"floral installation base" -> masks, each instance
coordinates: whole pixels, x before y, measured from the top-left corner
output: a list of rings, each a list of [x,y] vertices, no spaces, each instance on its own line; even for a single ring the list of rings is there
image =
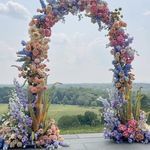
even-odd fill
[[[140,106],[140,102],[142,98],[141,91],[140,89],[137,93],[136,100],[133,100],[130,94],[129,99],[136,102],[136,104],[132,106],[132,111],[129,111],[130,106],[129,105],[129,100],[128,101],[119,96],[117,92],[114,94],[109,93],[109,97],[108,101],[107,99],[100,98],[100,100],[103,104],[104,108],[104,118],[105,124],[104,135],[106,139],[111,139],[115,141],[117,143],[121,143],[125,142],[132,143],[141,143],[146,144],[150,143],[150,125],[147,124],[147,121],[149,113],[148,111],[147,113],[141,110]]]
[[[60,146],[64,147],[68,147],[70,145],[68,145],[63,142],[64,140],[62,136],[60,136],[60,131],[54,119],[47,119],[44,126],[42,123],[39,128],[36,132],[33,132],[32,127],[32,120],[28,112],[28,101],[25,92],[16,80],[14,80],[15,90],[11,91],[11,93],[9,101],[9,110],[8,114],[4,114],[0,120],[0,149],[6,150],[9,149],[15,149],[15,148],[19,149],[24,148],[22,149],[35,148],[33,149],[44,148],[48,150],[55,149],[56,149]]]

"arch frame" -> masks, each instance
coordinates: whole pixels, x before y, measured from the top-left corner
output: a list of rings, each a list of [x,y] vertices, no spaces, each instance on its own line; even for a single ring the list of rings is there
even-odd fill
[[[49,105],[53,90],[58,83],[54,84],[48,91],[47,82],[48,74],[49,70],[44,62],[48,61],[48,53],[52,27],[61,20],[64,20],[65,16],[70,13],[73,15],[78,15],[80,20],[82,18],[80,14],[81,12],[85,12],[85,16],[91,18],[91,23],[97,23],[100,31],[104,29],[108,31],[107,36],[109,40],[107,47],[111,47],[111,53],[114,57],[113,63],[114,68],[110,70],[114,72],[113,77],[114,91],[109,93],[110,97],[107,99],[98,98],[104,104],[104,111],[105,129],[104,134],[106,138],[112,139],[118,143],[126,141],[130,143],[136,142],[149,143],[150,139],[149,135],[150,131],[150,127],[146,122],[146,113],[140,110],[140,102],[143,96],[140,88],[137,92],[136,101],[136,105],[133,105],[132,100],[132,83],[135,78],[133,73],[131,72],[132,68],[131,64],[134,59],[136,51],[131,46],[133,39],[126,31],[127,24],[122,19],[121,8],[110,11],[106,2],[101,0],[47,0],[47,5],[43,0],[39,0],[42,8],[36,11],[40,14],[34,16],[29,24],[29,32],[30,40],[21,42],[23,49],[17,52],[18,62],[23,62],[22,66],[15,66],[19,71],[19,77],[23,77],[28,84],[28,95],[26,96],[23,90],[17,81],[13,80],[17,91],[12,92],[12,97],[10,101],[10,117],[5,121],[9,121],[9,124],[5,125],[6,122],[3,123],[3,127],[0,131],[6,134],[9,139],[13,134],[19,133],[20,136],[14,137],[15,141],[16,139],[20,142],[14,145],[10,142],[12,141],[6,142],[4,146],[14,148],[27,146],[27,143],[38,147],[43,146],[43,147],[50,146],[57,147],[58,145],[67,146],[62,142],[62,138],[59,134],[59,129],[54,120],[48,120],[47,116]],[[8,128],[11,134],[8,134],[4,128]],[[8,141],[3,134],[1,134],[5,141]],[[18,122],[19,126],[16,125]]]

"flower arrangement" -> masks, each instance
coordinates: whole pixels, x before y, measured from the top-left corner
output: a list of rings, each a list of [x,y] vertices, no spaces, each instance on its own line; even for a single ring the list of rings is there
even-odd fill
[[[116,91],[115,96],[110,94],[111,95],[108,100],[103,98],[99,99],[103,104],[104,106],[104,113],[105,127],[104,134],[106,139],[113,139],[115,142],[120,143],[125,142],[134,143],[132,142],[144,143],[146,144],[150,142],[150,125],[146,124],[149,113],[145,113],[145,112],[141,110],[140,106],[140,102],[142,98],[141,89],[137,92],[136,100],[136,104],[134,105],[133,106],[131,100],[126,100],[122,97],[118,96],[118,94]],[[131,95],[130,94],[129,99],[131,99]],[[132,112],[131,110],[132,107]],[[131,104],[131,108],[130,106]]]
[[[2,145],[3,149],[12,148],[36,148],[41,147],[52,148],[56,148],[60,145],[61,146],[69,146],[63,142],[63,138],[60,135],[60,131],[57,125],[53,119],[49,119],[44,123],[46,124],[41,124],[38,130],[34,132],[33,133],[32,123],[33,121],[31,115],[30,117],[28,100],[25,92],[16,80],[14,80],[15,90],[11,91],[11,93],[9,101],[9,112],[7,116],[3,116],[0,128],[0,136],[5,140],[0,141]]]
[[[128,33],[125,32],[127,25],[122,19],[121,8],[110,11],[106,2],[102,0],[47,0],[47,5],[44,0],[39,0],[41,5],[41,9],[37,9],[38,14],[33,17],[29,24],[29,36],[30,40],[21,42],[23,49],[17,52],[18,62],[22,62],[21,66],[12,65],[17,68],[19,72],[19,76],[25,79],[24,85],[28,84],[26,95],[23,90],[16,81],[14,81],[15,87],[15,91],[12,91],[9,107],[9,117],[2,119],[2,125],[0,128],[0,145],[5,150],[9,148],[25,148],[29,146],[38,147],[58,147],[58,145],[67,146],[62,142],[63,138],[60,137],[58,128],[54,120],[49,120],[47,117],[48,110],[50,103],[51,96],[54,86],[48,92],[47,82],[48,72],[50,71],[47,67],[46,62],[49,62],[48,57],[48,52],[50,39],[52,32],[52,27],[59,21],[65,21],[64,17],[70,13],[73,15],[78,15],[80,21],[83,17],[81,12],[84,12],[86,17],[90,18],[92,23],[97,23],[100,32],[103,28],[108,31],[107,36],[109,40],[107,47],[111,47],[111,53],[115,59],[112,62],[114,69],[111,69],[114,74],[113,78],[116,91],[113,95],[112,99],[108,100],[103,100],[104,106],[104,115],[106,124],[105,136],[118,142],[124,141],[135,142],[144,142],[148,144],[150,135],[149,131],[149,127],[146,123],[146,114],[140,110],[140,106],[141,94],[139,90],[134,111],[133,108],[131,96],[132,83],[135,77],[131,72],[132,66],[131,64],[134,59],[136,51],[130,46],[133,40]]]

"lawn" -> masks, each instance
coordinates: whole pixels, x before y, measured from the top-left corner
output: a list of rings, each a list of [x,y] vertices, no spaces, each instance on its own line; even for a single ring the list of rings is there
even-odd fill
[[[103,132],[103,126],[102,125],[96,126],[90,126],[86,125],[88,126],[82,126],[74,128],[63,129],[61,130],[61,134],[74,134],[89,133],[98,133]]]
[[[99,116],[99,107],[84,107],[72,105],[58,105],[52,104],[49,109],[48,114],[50,118],[54,118],[57,122],[59,119],[60,118],[65,115],[70,115],[70,116],[74,115],[83,114],[87,111],[92,111],[98,114]],[[102,126],[93,127],[87,126],[79,126],[81,127],[72,128],[65,130],[67,129],[61,130],[62,135],[63,134],[67,134],[84,133],[92,133],[101,132],[102,130]],[[6,104],[0,104],[0,114],[7,112],[8,108],[8,105]]]
[[[48,114],[50,118],[54,118],[57,122],[59,119],[59,118],[65,115],[70,115],[70,116],[74,115],[83,114],[87,111],[92,111],[98,114],[99,114],[99,107],[84,107],[72,105],[60,105],[52,104],[49,109]],[[8,105],[6,104],[0,104],[0,114],[7,112],[8,108]]]
[[[0,104],[0,115],[3,113],[7,112],[8,108],[8,105],[6,104]]]

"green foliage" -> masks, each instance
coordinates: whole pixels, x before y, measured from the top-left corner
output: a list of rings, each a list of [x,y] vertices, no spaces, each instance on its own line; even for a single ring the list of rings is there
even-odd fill
[[[65,104],[72,105],[89,106],[101,106],[100,102],[96,101],[96,100],[99,96],[100,94],[105,95],[104,97],[106,97],[106,91],[101,91],[100,89],[100,91],[93,89],[89,88],[75,87],[71,87],[69,88],[57,88],[54,93],[53,95],[52,102],[54,104]]]
[[[89,133],[98,133],[103,132],[103,125],[93,126],[86,125],[82,126],[76,127],[71,128],[73,127],[65,129],[61,129],[61,134],[74,134]]]
[[[141,102],[141,108],[144,110],[149,111],[150,109],[150,94],[146,94],[148,95],[144,94]]]
[[[88,111],[87,111],[83,114],[85,115],[80,115],[66,116],[62,116],[58,121],[58,123],[59,127],[64,129],[65,128],[69,128],[83,126],[88,126],[86,125],[91,126],[95,126],[100,125],[100,120],[98,118],[96,113]]]
[[[10,91],[14,88],[10,87],[1,87],[0,90],[0,103],[8,103],[9,101],[9,95]]]
[[[53,97],[49,99],[52,103],[53,104],[66,104],[71,105],[90,106],[96,106],[100,107],[102,106],[101,102],[97,101],[96,99],[100,96],[104,98],[108,98],[108,92],[104,89],[108,88],[112,88],[111,87],[109,84],[66,84],[55,88],[54,90],[50,90],[51,93],[48,93]],[[143,87],[142,92],[143,90],[144,96],[142,100],[141,99],[141,104],[142,110],[146,110],[146,111],[150,110],[150,88],[149,84],[134,84],[134,88],[132,96],[133,96],[132,101],[135,105],[136,103],[137,102],[133,100],[136,99],[136,92],[141,86]],[[14,88],[10,86],[6,87],[0,86],[0,103],[8,103],[10,89],[11,90]]]
[[[86,124],[85,115],[77,115],[79,121],[81,125],[85,125]]]
[[[87,113],[86,111],[84,115],[85,121],[85,122],[87,125],[94,126],[98,124],[99,122],[98,121],[97,114],[96,114],[93,112],[87,111]]]
[[[81,126],[80,125],[80,123],[77,117],[78,116],[64,116],[60,118],[58,122],[58,126],[61,128],[75,127]]]

